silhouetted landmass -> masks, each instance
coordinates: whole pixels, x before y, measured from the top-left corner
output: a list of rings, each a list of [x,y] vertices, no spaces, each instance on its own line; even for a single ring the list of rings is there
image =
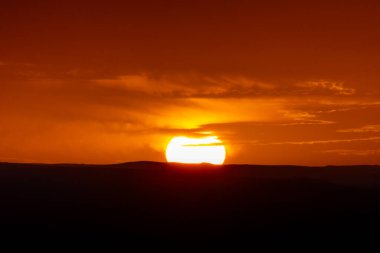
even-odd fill
[[[218,166],[206,165],[187,165],[150,162],[133,162],[113,165],[79,165],[61,164],[53,165],[0,163],[0,223],[2,232],[6,233],[8,238],[32,238],[36,237],[50,240],[62,238],[75,238],[79,240],[114,240],[128,243],[140,241],[149,242],[181,242],[185,243],[206,242],[282,242],[286,243],[290,241],[326,243],[331,242],[377,242],[380,234],[380,166],[338,166],[316,167],[281,166],[231,165]]]

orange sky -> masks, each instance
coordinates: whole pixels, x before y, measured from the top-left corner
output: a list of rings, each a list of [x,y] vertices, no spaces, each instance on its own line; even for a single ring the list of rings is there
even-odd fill
[[[196,135],[204,131],[211,131],[227,144],[227,163],[282,164],[320,165],[329,164],[380,164],[380,32],[380,2],[373,0],[349,1],[250,1],[234,0],[170,1],[166,0],[138,1],[19,1],[3,0],[0,5],[0,160],[14,162],[50,162],[109,163],[139,160],[165,161],[164,148],[171,137],[181,135]]]

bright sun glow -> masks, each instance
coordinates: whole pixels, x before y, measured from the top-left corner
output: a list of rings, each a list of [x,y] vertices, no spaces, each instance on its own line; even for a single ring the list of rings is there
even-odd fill
[[[191,164],[208,163],[212,164],[219,165],[223,164],[226,156],[226,151],[224,146],[222,142],[215,136],[197,138],[181,137],[174,137],[169,143],[166,149],[166,158],[168,162],[188,163]]]

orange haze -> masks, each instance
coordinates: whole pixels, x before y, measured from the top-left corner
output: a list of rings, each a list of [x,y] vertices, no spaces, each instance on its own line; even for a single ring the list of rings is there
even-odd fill
[[[0,160],[15,162],[49,162],[110,163],[137,160],[165,161],[165,147],[173,136],[203,136],[205,131],[219,137],[226,145],[227,153],[226,163],[285,164],[319,165],[324,164],[380,164],[380,74],[380,2],[371,0],[265,1],[224,1],[220,0],[158,1],[85,1],[17,1],[3,0],[0,5]]]

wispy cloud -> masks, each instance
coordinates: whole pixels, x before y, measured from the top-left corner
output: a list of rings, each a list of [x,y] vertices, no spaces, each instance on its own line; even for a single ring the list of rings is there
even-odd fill
[[[324,144],[343,143],[351,142],[368,141],[379,141],[380,139],[380,137],[369,137],[367,138],[361,138],[345,139],[341,139],[321,140],[301,141],[289,141],[281,142],[261,143],[257,143],[254,145],[305,145]]]
[[[305,92],[315,93],[316,92],[325,90],[334,92],[335,94],[340,95],[351,95],[355,93],[356,91],[355,89],[346,87],[344,86],[344,82],[340,82],[324,80],[320,80],[316,81],[308,81],[300,83],[299,82],[296,86],[307,89]]]
[[[106,87],[112,87],[142,93],[148,95],[167,97],[220,98],[232,98],[283,97],[326,95],[334,96],[338,95],[343,96],[355,94],[355,89],[345,87],[343,82],[325,81],[309,81],[294,83],[272,83],[260,81],[245,76],[233,75],[213,75],[189,74],[156,75],[145,73],[140,74],[119,76],[109,79],[99,79],[93,80],[94,83]]]
[[[346,129],[338,130],[338,132],[349,133],[367,133],[380,132],[380,125],[367,125],[362,127],[356,128]]]
[[[140,92],[149,95],[157,96],[205,98],[222,97],[247,97],[256,95],[263,95],[272,93],[276,86],[272,84],[261,82],[241,76],[205,76],[193,74],[156,76],[144,73],[142,74],[121,76],[111,79],[102,79],[94,80],[95,83],[106,87],[113,87],[131,91]]]
[[[343,143],[343,145],[332,145],[327,148],[345,147],[344,143],[364,141],[378,141],[380,137],[363,138],[359,139],[348,134],[344,140],[336,132],[342,118],[336,117],[345,113],[358,113],[357,110],[344,110],[357,104],[363,105],[360,110],[367,109],[369,101],[344,94],[344,86],[315,84],[307,86],[299,86],[291,82],[260,81],[248,76],[185,73],[181,74],[157,74],[139,73],[109,77],[94,76],[91,80],[85,76],[92,72],[75,71],[64,77],[49,77],[30,74],[20,81],[11,81],[3,87],[0,111],[13,112],[7,114],[6,124],[0,125],[0,130],[4,133],[18,132],[18,137],[14,134],[7,134],[7,143],[14,143],[32,139],[27,136],[42,136],[31,141],[29,145],[24,144],[22,152],[30,150],[42,157],[49,151],[40,149],[40,143],[45,143],[44,147],[57,150],[64,145],[73,159],[79,159],[76,154],[83,148],[93,149],[83,160],[88,160],[102,156],[101,161],[105,161],[142,156],[127,149],[133,144],[159,158],[168,140],[174,136],[203,136],[203,132],[208,131],[220,137],[223,142],[232,147],[229,154],[236,161],[241,161],[237,151],[247,145],[269,162],[271,157],[264,152],[281,152],[281,145],[296,145],[301,146],[289,148],[290,152],[303,148],[305,153],[321,148],[310,145]],[[0,144],[0,151],[13,155],[6,144]],[[246,154],[249,160],[252,154]],[[43,134],[38,132],[45,129]]]
[[[337,149],[335,150],[328,150],[322,151],[322,153],[326,153],[337,154],[343,156],[353,156],[351,155],[360,156],[365,156],[376,155],[380,155],[380,149],[368,150],[363,150],[345,149]]]
[[[282,125],[287,126],[298,125],[328,125],[337,123],[335,121],[323,120],[301,120],[299,121],[284,123],[279,124]]]

